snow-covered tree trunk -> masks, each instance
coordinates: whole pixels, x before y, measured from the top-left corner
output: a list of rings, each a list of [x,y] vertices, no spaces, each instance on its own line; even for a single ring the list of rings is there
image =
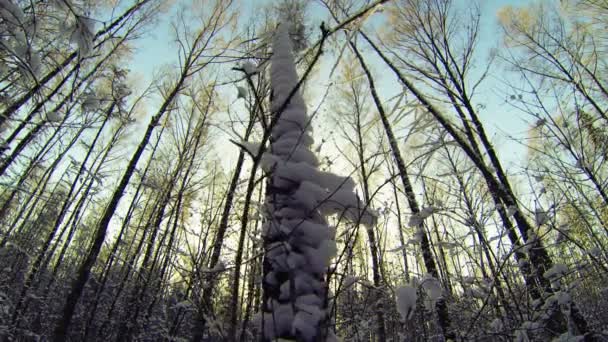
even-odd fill
[[[291,45],[286,26],[282,24],[275,35],[270,75],[272,90],[271,109],[277,124],[271,128],[270,151],[262,155],[261,166],[269,176],[266,193],[266,210],[268,215],[263,231],[265,253],[263,267],[263,297],[261,321],[263,340],[282,338],[303,341],[331,340],[333,335],[328,326],[326,272],[331,260],[336,252],[335,231],[328,226],[325,215],[338,214],[344,219],[369,225],[375,221],[375,217],[359,200],[354,191],[354,182],[350,178],[338,176],[318,170],[318,160],[310,150],[313,141],[305,104],[299,91],[290,96],[298,81]]]

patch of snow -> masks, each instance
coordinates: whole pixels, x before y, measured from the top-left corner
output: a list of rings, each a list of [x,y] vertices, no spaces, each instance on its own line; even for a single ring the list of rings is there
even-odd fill
[[[543,276],[547,279],[558,278],[563,276],[568,273],[568,269],[566,265],[557,263],[543,274]]]
[[[46,119],[50,122],[57,123],[62,121],[62,116],[58,113],[55,111],[51,111],[46,114]]]
[[[490,324],[490,328],[491,328],[493,332],[499,332],[503,330],[504,328],[504,326],[502,322],[499,318],[495,318]]]
[[[253,62],[249,61],[244,61],[241,66],[245,73],[249,76],[253,75],[258,73],[258,69]]]
[[[419,214],[412,214],[414,215],[410,216],[408,223],[408,227],[416,227],[422,224],[423,222],[423,220]]]
[[[343,287],[345,288],[349,288],[355,284],[359,281],[359,277],[353,276],[346,276],[344,279],[343,283]]]
[[[415,288],[409,285],[397,287],[396,292],[396,298],[397,310],[401,316],[403,320],[407,320],[411,319],[415,310],[417,299],[417,293]]]
[[[260,147],[260,142],[255,142],[241,141],[236,144],[243,148],[250,154],[254,157],[256,157],[259,151]]]
[[[540,226],[546,224],[549,220],[550,219],[549,214],[548,212],[541,209],[542,208],[537,208],[535,211],[535,222],[537,226]]]
[[[237,86],[237,99],[246,99],[247,97],[247,90],[246,88],[241,86]]]
[[[593,247],[593,248],[589,250],[589,254],[595,257],[600,257],[602,254],[602,250],[598,247]]]
[[[426,295],[425,305],[429,310],[435,306],[435,302],[442,297],[443,291],[441,284],[438,280],[428,273],[422,280],[421,285]]]
[[[263,320],[263,329],[265,337],[273,338],[290,332],[293,319],[294,315],[292,307],[289,303],[285,304],[281,304],[275,301],[271,306],[273,311],[270,313],[264,313]]]
[[[569,305],[571,302],[571,297],[568,292],[564,291],[558,291],[553,294],[559,305]]]
[[[303,308],[297,312],[293,321],[291,330],[293,334],[297,336],[299,341],[314,341],[316,337],[318,324],[323,318],[325,314],[324,311],[313,305],[307,305],[306,308]]]
[[[565,332],[558,337],[552,340],[554,342],[575,342],[584,341],[585,337],[581,335],[576,336],[571,334],[570,332]]]

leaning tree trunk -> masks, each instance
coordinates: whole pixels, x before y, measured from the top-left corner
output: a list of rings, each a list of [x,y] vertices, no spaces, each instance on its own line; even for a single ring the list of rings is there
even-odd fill
[[[124,173],[118,186],[115,190],[98,223],[96,228],[92,246],[89,250],[84,262],[80,265],[76,279],[73,283],[68,295],[67,300],[63,308],[63,312],[54,332],[53,341],[65,341],[67,332],[78,301],[84,289],[86,283],[90,275],[91,270],[99,254],[107,232],[110,221],[113,216],[124,193],[139,160],[144,151],[147,146],[153,131],[159,123],[161,119],[181,89],[187,77],[187,70],[182,73],[179,80],[157,113],[152,118],[142,139],[130,161]]]
[[[421,209],[415,196],[413,188],[404,162],[390,123],[376,90],[374,81],[370,72],[363,58],[355,44],[351,42],[351,47],[366,75],[374,102],[378,111],[393,154],[402,183],[408,204],[413,214],[417,216],[421,216]],[[421,247],[423,260],[428,273],[435,278],[439,280],[439,274],[437,266],[433,256],[430,241],[422,221],[417,226],[421,239],[420,243]],[[436,306],[438,317],[438,322],[446,339],[453,338],[453,333],[450,328],[450,319],[447,305],[444,298],[440,297],[436,302]]]
[[[26,295],[31,287],[36,276],[47,252],[58,229],[53,228],[48,234],[30,269],[20,293],[20,294],[16,302],[15,308],[13,312],[12,319],[13,324],[16,324],[22,312],[23,307],[26,302]],[[63,158],[78,140],[85,128],[82,126],[73,137],[67,146],[49,168],[54,170],[63,159]]]
[[[141,310],[151,278],[154,276],[154,271],[167,231],[162,238],[154,257],[151,255],[154,251],[156,236],[160,231],[162,221],[165,215],[165,211],[168,207],[174,187],[176,187],[184,164],[188,162],[180,187],[177,194],[177,202],[175,205],[175,223],[171,235],[173,240],[174,233],[177,228],[180,207],[189,178],[194,167],[194,162],[199,148],[204,142],[205,133],[204,132],[208,116],[208,111],[212,104],[213,97],[211,96],[207,105],[207,111],[200,120],[192,138],[185,140],[183,154],[178,156],[178,160],[175,171],[170,180],[168,188],[165,193],[165,198],[153,225],[149,244],[144,256],[140,269],[140,274],[146,276],[142,285],[138,282],[134,289],[128,306],[126,310],[127,314],[119,330],[118,336],[118,340],[123,340],[130,341],[134,332],[137,327],[137,320]],[[191,149],[191,156],[188,155]],[[169,248],[173,243],[169,243]]]
[[[495,178],[491,170],[487,167],[482,159],[449,121],[411,81],[405,78],[402,74],[371,39],[364,32],[359,32],[377,54],[395,74],[400,81],[432,115],[456,142],[475,165],[482,175],[487,184],[490,193],[498,198],[501,203],[497,203],[497,209],[503,221],[507,218],[504,206],[516,208],[513,217],[524,242],[530,245],[528,256],[533,267],[530,271],[523,270],[524,278],[530,279],[526,283],[532,293],[553,292],[550,281],[542,275],[553,266],[552,260],[539,238],[535,236],[532,226],[521,211],[512,190],[507,187],[508,182],[505,175],[501,173],[499,179]],[[579,332],[584,334],[588,332],[587,323],[585,319],[580,313],[576,304],[572,302],[572,313],[573,321]],[[513,241],[518,241],[515,230],[511,227],[506,227],[509,238]],[[564,319],[560,319],[559,327],[555,328],[561,332],[568,331]],[[525,255],[516,251],[515,256],[519,255],[523,259]],[[558,315],[562,312],[555,310]]]
[[[135,193],[125,216],[122,221],[118,235],[112,246],[111,251],[102,272],[102,276],[99,287],[93,300],[83,335],[83,340],[89,340],[93,322],[97,314],[97,308],[110,276],[118,251],[119,246],[123,242],[123,237],[126,233],[137,205],[142,196],[143,185],[140,181],[136,188]],[[161,139],[160,139],[164,130],[164,126],[160,132],[157,140],[151,150],[151,157],[145,167],[141,177],[144,180],[152,163],[152,158],[155,154]],[[111,143],[107,148],[107,152],[109,152],[113,143]],[[113,141],[118,137],[117,133],[112,140]]]

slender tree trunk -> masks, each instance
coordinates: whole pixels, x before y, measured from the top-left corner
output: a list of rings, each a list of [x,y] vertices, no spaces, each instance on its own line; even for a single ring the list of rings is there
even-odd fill
[[[19,318],[24,304],[25,297],[31,286],[42,265],[43,259],[51,244],[53,239],[57,232],[55,225],[48,234],[42,246],[42,250],[38,253],[36,258],[32,265],[20,294],[16,302],[15,308],[11,320],[15,324]],[[64,150],[62,154],[56,159],[51,167],[53,169],[58,165],[65,155],[78,140],[84,129],[84,127],[77,132]]]
[[[371,199],[369,187],[369,179],[370,175],[367,171],[363,137],[362,134],[361,112],[356,98],[355,101],[355,111],[356,121],[355,126],[357,138],[357,155],[359,160],[361,179],[363,189],[364,203],[371,203]],[[382,289],[383,283],[380,268],[381,267],[378,252],[378,245],[375,234],[374,228],[369,227],[366,231],[369,243],[372,265],[372,278],[376,289]],[[386,341],[386,331],[384,317],[384,309],[381,304],[383,295],[382,292],[379,290],[375,294],[378,298],[373,301],[377,303],[376,312],[377,340],[381,342]]]
[[[25,182],[32,177],[32,171],[34,170],[35,166],[42,162],[47,153],[49,153],[52,148],[51,144],[54,142],[54,138],[59,134],[59,130],[56,130],[50,138],[46,140],[46,141],[40,149],[38,153],[32,157],[30,162],[21,175],[17,183],[8,197],[4,202],[0,210],[0,223],[7,221],[7,214],[11,204],[15,197],[20,191]],[[14,224],[9,226],[10,228],[4,233],[4,237],[0,243],[0,248],[2,248],[6,242],[6,238],[12,233],[12,229],[16,226]],[[20,216],[26,207],[25,205],[24,205],[15,219],[15,220],[19,220]],[[25,201],[25,203],[29,203],[29,201]]]
[[[404,238],[403,229],[404,225],[402,222],[402,216],[397,189],[397,185],[395,181],[391,181],[393,191],[393,195],[395,200],[396,211],[398,232],[400,244],[401,244],[400,249],[402,254],[404,265],[404,273],[405,281],[409,282],[410,278],[409,277],[409,271],[408,260],[407,256],[406,243]]]
[[[394,158],[397,166],[409,206],[414,215],[419,215],[421,211],[412,186],[395,137],[392,128],[376,90],[373,78],[363,58],[355,44],[351,42],[350,45],[358,60],[367,78],[373,99],[380,116]],[[438,271],[431,248],[429,239],[423,223],[420,223],[417,228],[421,237],[420,246],[421,244],[422,255],[427,271],[435,278],[440,279]],[[450,319],[446,302],[442,297],[436,302],[439,324],[446,339],[453,338],[454,335],[450,327]]]
[[[188,162],[177,196],[178,201],[174,208],[175,212],[174,226],[171,235],[173,239],[177,226],[179,211],[187,182],[193,167],[198,148],[202,144],[209,109],[212,105],[213,98],[210,97],[206,107],[207,112],[203,116],[195,129],[194,143],[190,146],[184,146],[184,150],[183,155],[180,155],[173,175],[169,180],[169,188],[165,190],[165,197],[155,221],[149,244],[143,259],[140,272],[147,276],[144,284],[140,287],[136,286],[133,292],[131,302],[128,306],[126,318],[119,329],[118,340],[131,340],[134,328],[137,324],[137,320],[141,306],[154,270],[158,255],[162,246],[162,240],[159,245],[157,255],[153,259],[152,265],[148,265],[155,244],[156,234],[160,229],[165,210],[170,200],[170,196],[182,170],[183,163]],[[187,162],[189,149],[192,149],[191,156]],[[135,308],[135,313],[129,314],[130,308]],[[189,138],[186,138],[186,144],[192,143]],[[165,235],[162,239],[164,241]]]
[[[93,244],[88,252],[85,260],[80,266],[77,272],[77,278],[73,283],[69,292],[61,317],[56,326],[53,336],[53,340],[57,342],[65,340],[67,336],[67,330],[71,322],[74,311],[90,275],[91,270],[100,252],[111,219],[115,212],[140,158],[149,141],[153,131],[181,89],[186,77],[183,72],[177,84],[168,96],[158,112],[152,117],[144,136],[131,159],[120,181],[103,213],[95,230],[95,234]]]
[[[227,191],[219,226],[216,233],[212,250],[208,265],[208,269],[212,269],[218,264],[224,242],[224,238],[228,227],[232,207],[236,193],[236,189],[240,178],[245,159],[245,155],[244,151],[240,150],[230,183]],[[206,321],[204,316],[208,314],[212,309],[211,299],[215,288],[215,279],[214,274],[210,274],[205,281],[205,286],[202,293],[203,312],[199,312],[197,319],[196,327],[192,341],[195,342],[200,342],[205,329]],[[245,131],[244,138],[245,140],[249,139],[255,123],[255,109],[252,109],[248,125]],[[255,108],[262,108],[260,104]],[[262,111],[260,111],[259,115],[263,115]]]
[[[533,266],[533,273],[535,280],[540,285],[531,289],[531,293],[552,292],[550,282],[542,275],[552,267],[552,261],[538,237],[531,240],[529,234],[534,230],[519,208],[512,191],[508,185],[508,181],[503,171],[497,169],[499,180],[495,178],[485,165],[480,156],[467,144],[456,130],[442,114],[410,81],[406,79],[394,65],[369,38],[365,33],[359,32],[377,54],[394,73],[402,83],[433,116],[459,145],[482,174],[491,193],[495,193],[503,204],[497,208],[501,217],[506,217],[504,206],[516,208],[513,216],[524,242],[531,245],[529,255],[530,261]],[[576,323],[582,333],[587,331],[587,325],[582,316],[578,314]],[[508,229],[509,239],[517,240],[516,234],[512,229]],[[498,159],[492,149],[492,159]],[[524,275],[531,272],[524,270]],[[481,131],[480,135],[485,134]]]
[[[101,169],[105,164],[106,160],[116,143],[122,131],[122,127],[116,130],[109,143],[105,148],[98,164],[94,171],[91,172],[88,181],[85,179],[83,186],[86,186],[72,214],[73,218],[69,219],[68,222],[72,221],[70,227],[68,234],[53,268],[52,275],[49,283],[47,284],[45,293],[48,293],[52,287],[56,278],[56,276],[63,262],[63,257],[67,252],[77,228],[83,209],[85,209],[87,200],[95,182],[95,176],[98,175]],[[54,250],[58,245],[57,243],[48,254],[50,255],[54,254]],[[59,234],[59,239],[63,234],[63,232]],[[98,301],[98,297],[95,297],[94,301]],[[95,160],[91,165],[95,165]],[[114,257],[112,253],[110,258]],[[92,310],[93,313],[96,310]]]
[[[253,241],[250,255],[255,257],[253,257],[250,263],[250,270],[248,279],[247,292],[248,295],[247,300],[244,317],[242,323],[241,331],[239,337],[239,341],[243,342],[246,341],[246,336],[245,332],[250,319],[251,311],[255,307],[254,301],[259,293],[259,284],[256,280],[261,272],[261,258],[255,256],[259,253],[260,249],[257,243]],[[258,201],[263,201],[263,188],[260,186],[258,197]],[[256,219],[256,229],[255,236],[259,231],[259,223]]]

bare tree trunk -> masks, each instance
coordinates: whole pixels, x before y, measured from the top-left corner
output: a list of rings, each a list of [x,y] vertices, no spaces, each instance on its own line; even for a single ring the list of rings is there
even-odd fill
[[[36,258],[32,265],[16,303],[11,320],[14,325],[17,322],[22,312],[22,308],[25,303],[26,295],[30,288],[42,264],[44,256],[48,250],[57,231],[57,227],[53,227],[47,236],[42,246],[42,249],[38,253]],[[52,170],[58,165],[65,155],[78,140],[85,128],[83,126],[74,136],[69,143],[60,156],[56,159],[51,167]]]
[[[402,221],[402,215],[400,206],[399,202],[399,198],[397,190],[397,185],[395,181],[391,181],[393,191],[393,195],[395,200],[396,211],[399,240],[401,245],[400,247],[404,264],[404,273],[405,281],[409,282],[410,278],[409,277],[409,271],[408,260],[407,256],[406,243],[404,238],[403,229],[404,225]]]
[[[121,226],[119,233],[113,245],[107,262],[105,266],[101,282],[90,311],[90,315],[86,325],[83,337],[83,340],[88,340],[90,336],[92,323],[97,313],[97,307],[99,304],[103,291],[104,291],[117,255],[119,246],[122,241],[127,230],[141,193],[143,187],[142,182],[139,182],[134,195]],[[152,149],[150,157],[141,176],[143,181],[145,178],[152,163],[152,159],[157,151],[164,130],[164,126],[160,131],[157,139]],[[102,332],[101,328],[98,332]]]
[[[209,101],[205,106],[207,112],[202,114],[203,116],[197,124],[192,142],[189,137],[185,137],[185,145],[182,154],[178,156],[178,160],[173,174],[168,181],[168,188],[164,190],[164,196],[160,209],[152,226],[152,232],[149,243],[140,267],[140,274],[146,277],[143,284],[134,287],[130,302],[127,306],[127,314],[120,327],[118,333],[118,340],[131,340],[136,326],[141,306],[151,280],[162,244],[167,234],[166,231],[160,242],[157,253],[152,259],[152,263],[149,262],[155,245],[156,235],[160,230],[161,223],[166,209],[170,201],[174,186],[176,186],[183,166],[187,162],[184,175],[177,196],[178,201],[174,208],[175,214],[174,224],[171,235],[171,239],[173,239],[177,226],[179,211],[184,194],[194,163],[198,148],[203,142],[204,132],[210,108],[213,102],[213,96],[209,95]],[[187,153],[191,153],[190,157]]]
[[[377,340],[381,342],[386,341],[386,332],[384,316],[384,312],[385,308],[381,305],[383,294],[380,289],[384,286],[380,269],[381,265],[379,260],[378,247],[374,230],[373,228],[367,228],[366,233],[368,238],[372,263],[372,275],[374,286],[377,291],[374,301],[377,306],[375,309],[376,313],[377,335]],[[355,96],[355,115],[356,119],[355,126],[357,138],[357,143],[356,147],[360,168],[360,172],[364,198],[364,203],[371,203],[371,199],[369,185],[369,178],[371,174],[367,172],[364,141],[362,134],[361,111],[360,104]]]
[[[208,264],[208,269],[212,269],[219,263],[222,248],[224,243],[224,239],[228,226],[231,212],[237,188],[245,159],[245,152],[241,149],[238,155],[237,162],[233,170],[231,181],[227,190],[220,222],[215,235],[211,255]],[[209,274],[205,282],[201,298],[203,304],[202,308],[203,312],[199,312],[196,327],[192,341],[195,342],[200,342],[205,329],[206,321],[204,317],[212,310],[211,298],[212,298],[215,286],[215,274]],[[258,115],[263,115],[262,103],[251,109],[249,120],[244,136],[244,140],[248,140],[254,127],[256,115],[256,110],[260,109]]]
[[[541,242],[538,238],[531,239],[529,234],[533,232],[532,226],[525,218],[518,205],[512,192],[501,180],[497,180],[486,166],[480,156],[476,154],[467,142],[465,142],[458,132],[443,115],[410,81],[406,79],[394,65],[367,36],[363,32],[359,32],[375,51],[392,70],[402,83],[433,116],[459,145],[475,165],[482,174],[486,182],[491,193],[495,193],[504,205],[497,207],[499,213],[503,219],[508,217],[504,207],[508,207],[517,208],[513,215],[523,239],[526,244],[531,244],[529,256],[531,264],[534,268],[529,272],[523,269],[524,277],[528,274],[533,274],[534,282],[531,278],[527,283],[538,284],[529,288],[530,292],[540,294],[543,290],[551,293],[552,291],[549,280],[542,275],[552,267],[553,263]],[[580,326],[579,331],[584,333],[587,331],[586,324],[582,316],[578,316],[576,324]],[[517,241],[518,239],[513,229],[508,229],[508,235],[511,240]],[[524,257],[523,253],[519,256]],[[498,178],[502,178],[500,174]]]
[[[81,214],[85,208],[88,199],[95,182],[95,177],[98,177],[101,169],[105,164],[110,153],[115,146],[118,139],[124,127],[121,127],[114,132],[109,144],[105,147],[98,163],[94,170],[90,172],[89,177],[83,181],[84,190],[72,214],[70,219],[67,220],[66,227],[71,221],[69,232],[54,265],[50,283],[47,286],[47,291],[49,290],[62,263],[63,257],[70,246],[73,237],[79,222],[82,217]],[[49,253],[49,260],[46,261],[50,263],[50,256],[54,254],[55,249],[58,247],[59,243],[56,243]],[[95,165],[97,161],[93,161],[91,167]],[[61,231],[59,238],[64,234]]]
[[[421,210],[417,200],[404,163],[395,137],[392,128],[376,90],[373,78],[362,56],[354,43],[351,42],[350,45],[358,60],[367,78],[373,99],[380,116],[394,158],[397,166],[409,206],[414,215],[420,215]],[[424,227],[424,223],[420,223],[417,228],[421,237],[420,243],[424,262],[428,273],[437,279],[440,279],[438,270],[433,255],[427,233]],[[455,334],[451,331],[450,324],[450,319],[447,306],[445,299],[441,297],[436,303],[439,324],[446,339],[453,338]]]
[[[152,117],[144,136],[131,159],[123,175],[119,184],[115,190],[109,203],[106,207],[97,225],[94,240],[85,260],[79,268],[76,279],[73,283],[65,304],[62,315],[55,329],[53,340],[58,342],[66,339],[67,331],[71,321],[77,303],[83,291],[93,266],[101,249],[110,221],[126,188],[135,169],[136,165],[149,141],[153,130],[155,129],[163,115],[179,92],[187,76],[183,73],[178,82],[161,107],[157,114]]]

